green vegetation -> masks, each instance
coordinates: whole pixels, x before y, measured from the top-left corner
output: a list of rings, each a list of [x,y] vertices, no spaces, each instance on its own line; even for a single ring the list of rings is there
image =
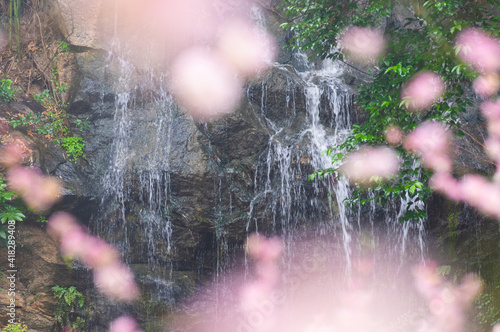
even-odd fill
[[[8,241],[8,236],[9,232],[8,225],[9,222],[22,221],[26,218],[22,211],[20,207],[14,205],[15,194],[11,192],[6,190],[7,185],[4,183],[4,179],[0,177],[0,219],[1,223],[0,228],[0,244],[5,245]]]
[[[20,35],[21,26],[20,24],[21,6],[22,0],[9,0],[9,40],[12,49],[13,38],[12,34],[14,33],[15,40],[18,57],[20,60],[21,58]]]
[[[55,324],[54,330],[57,331],[63,330],[65,327],[70,326],[78,331],[82,331],[86,320],[78,314],[78,310],[82,309],[84,305],[84,296],[73,286],[67,288],[56,285],[52,289],[54,293],[54,297],[59,300],[54,312]]]
[[[85,159],[85,156],[83,150],[85,146],[84,140],[80,137],[68,137],[66,138],[61,138],[60,141],[61,146],[64,148],[66,153],[71,160],[75,162],[80,158]]]
[[[5,78],[0,81],[0,99],[1,101],[10,102],[14,97],[17,90],[12,87],[12,81],[9,79]]]
[[[23,115],[16,119],[11,121],[10,122],[14,128],[21,126],[34,126],[39,134],[43,135],[57,144],[61,145],[70,159],[75,162],[80,158],[85,159],[85,156],[83,150],[85,146],[84,140],[80,137],[70,136],[70,131],[67,125],[68,122],[66,114],[61,112],[57,114],[50,111],[46,112]],[[80,120],[76,120],[74,123],[82,131],[88,128],[88,122]]]
[[[21,322],[17,322],[17,323],[7,325],[6,327],[2,328],[2,332],[24,332],[28,330],[28,328],[25,324]]]
[[[500,35],[500,16],[495,14],[500,8],[498,1],[488,0],[479,2],[466,0],[430,0],[422,4],[416,1],[411,2],[417,17],[408,19],[404,27],[390,22],[385,32],[388,42],[386,56],[379,62],[371,82],[360,86],[356,105],[367,113],[367,119],[363,124],[354,126],[350,135],[345,142],[328,150],[327,154],[332,157],[333,168],[316,170],[310,179],[335,173],[345,154],[356,149],[361,145],[376,145],[385,144],[385,131],[388,126],[397,126],[406,134],[425,121],[434,120],[454,127],[456,135],[461,135],[459,117],[473,102],[464,90],[478,74],[457,58],[458,49],[452,45],[458,33],[468,27],[479,27],[484,31],[493,35]],[[348,0],[335,1],[331,0],[283,0],[283,7],[291,21],[282,25],[296,34],[289,47],[310,51],[312,55],[324,58],[343,59],[342,54],[332,47],[337,45],[336,37],[351,25],[364,26],[376,25],[382,19],[391,15],[391,2],[386,0],[372,0],[363,8],[358,6],[356,1]],[[349,203],[365,203],[371,199],[383,204],[399,201],[400,197],[408,197],[425,201],[432,191],[426,186],[431,173],[415,162],[415,157],[400,147],[396,147],[403,162],[400,172],[400,176],[384,183],[380,182],[371,190],[373,195],[366,197],[361,188],[356,188]],[[401,99],[402,87],[416,74],[426,70],[439,74],[446,83],[446,90],[441,99],[425,112],[407,112]],[[426,217],[426,211],[417,208],[405,215],[402,220],[415,220]]]

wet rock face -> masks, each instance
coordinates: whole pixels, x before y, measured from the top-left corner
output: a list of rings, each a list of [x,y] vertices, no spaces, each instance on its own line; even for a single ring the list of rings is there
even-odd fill
[[[37,225],[28,225],[24,223],[19,223],[16,230],[17,242],[23,244],[16,247],[16,261],[17,269],[15,285],[16,322],[18,318],[27,325],[31,330],[50,331],[54,323],[54,310],[57,302],[53,295],[52,286],[57,285],[67,287],[73,284],[71,270],[61,258],[56,245],[48,235]],[[7,306],[11,298],[8,293],[9,286],[6,277],[2,277],[0,283],[2,290],[0,300],[0,325],[7,326]],[[7,248],[1,246],[0,251],[3,257],[7,258]]]

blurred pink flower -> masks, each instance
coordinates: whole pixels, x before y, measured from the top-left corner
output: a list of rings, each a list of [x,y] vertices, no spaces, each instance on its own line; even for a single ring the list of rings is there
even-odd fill
[[[385,48],[386,42],[381,31],[371,28],[352,27],[345,32],[341,38],[340,42],[345,53],[353,58],[353,60],[365,63],[372,62],[381,56]]]
[[[489,137],[485,142],[485,150],[490,159],[496,162],[500,161],[500,139],[497,137]]]
[[[257,27],[241,20],[237,20],[229,23],[222,27],[218,43],[218,47],[221,53],[224,57],[241,75],[249,77],[257,74],[270,66],[274,60],[276,51],[273,39],[270,35],[263,31],[259,31]]]
[[[180,54],[174,62],[171,68],[171,86],[173,94],[179,102],[194,119],[202,121],[206,121],[218,118],[232,111],[237,105],[241,96],[242,88],[242,84],[236,76],[236,72],[229,66],[225,62],[218,54],[198,46],[197,48],[192,48]]]
[[[412,78],[403,88],[401,97],[406,104],[407,109],[414,111],[421,111],[431,106],[444,92],[444,84],[440,76],[432,72],[427,71],[419,74]]]
[[[418,331],[435,332],[455,332],[462,331],[465,322],[466,316],[465,312],[472,303],[474,299],[481,291],[481,282],[476,276],[470,275],[466,275],[459,286],[455,286],[449,283],[445,283],[442,277],[436,271],[438,266],[433,262],[427,262],[414,269],[415,283],[419,291],[425,298],[430,310],[431,316],[426,318],[422,323]]]
[[[129,302],[135,299],[139,296],[139,289],[134,280],[134,276],[129,267],[123,264],[117,262],[112,264],[98,267],[94,269],[94,282],[97,287],[102,293],[111,298],[116,300]]]
[[[267,238],[257,233],[253,233],[248,237],[245,249],[251,258],[260,261],[273,261],[278,260],[282,253],[282,243],[280,239],[276,237],[272,238]]]
[[[59,239],[76,228],[81,228],[81,226],[77,223],[75,218],[71,214],[64,212],[57,212],[50,217],[48,221],[47,230],[50,235],[58,239]]]
[[[345,159],[345,163],[339,168],[339,172],[352,182],[368,185],[373,177],[378,177],[383,179],[396,174],[398,170],[400,163],[397,153],[393,150],[386,147],[373,147],[363,146],[357,151],[349,154]]]
[[[473,85],[474,91],[479,95],[486,98],[496,93],[500,88],[500,78],[498,74],[492,73],[488,73],[480,76],[474,80]]]
[[[136,320],[129,316],[122,316],[112,321],[110,325],[109,332],[142,332],[142,331],[138,326]]]
[[[500,42],[478,29],[467,29],[460,33],[456,41],[456,45],[459,49],[459,54],[463,60],[474,66],[475,69],[482,72],[492,72],[500,70]]]
[[[500,187],[488,181],[479,175],[466,174],[461,181],[463,197],[466,202],[475,207],[485,214],[500,218]]]
[[[22,167],[17,167],[15,168],[11,168],[8,173],[8,183],[12,190],[22,196],[27,205],[36,212],[41,212],[46,210],[52,206],[60,197],[61,189],[60,182],[54,178],[50,177],[44,177],[38,170],[32,169],[26,169]]]
[[[425,122],[415,129],[412,133],[407,136],[403,146],[407,151],[419,153],[425,166],[432,169],[437,172],[450,172],[452,168],[452,162],[450,157],[448,156],[451,137],[450,133],[439,122]]]
[[[439,172],[432,175],[430,179],[430,185],[432,189],[445,195],[449,198],[456,201],[461,201],[462,197],[460,182],[451,175],[451,174],[443,172]]]
[[[28,142],[22,138],[15,138],[13,141],[3,146],[0,151],[0,163],[4,166],[9,168],[17,165],[22,163],[23,159],[31,152]]]
[[[496,100],[498,101],[493,101],[489,100],[484,102],[480,105],[480,107],[484,116],[489,120],[500,120],[500,99]]]
[[[103,240],[99,238],[91,236],[87,238],[85,245],[85,250],[82,255],[81,258],[83,262],[87,267],[91,268],[95,268],[113,264],[120,261],[120,255],[117,249],[107,243]]]
[[[404,138],[403,133],[399,127],[395,126],[388,126],[385,132],[386,141],[390,144],[394,146],[400,145],[403,139]]]
[[[60,239],[60,249],[63,255],[76,259],[81,259],[85,253],[87,249],[88,238],[91,236],[80,227],[74,227],[67,231]]]

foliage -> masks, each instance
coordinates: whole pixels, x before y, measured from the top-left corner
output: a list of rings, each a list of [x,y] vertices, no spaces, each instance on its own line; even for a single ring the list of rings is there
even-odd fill
[[[7,102],[11,101],[14,97],[17,90],[12,87],[12,80],[5,78],[0,81],[0,100]]]
[[[81,331],[85,323],[85,319],[78,315],[78,310],[82,309],[85,301],[84,296],[73,286],[68,288],[55,285],[52,289],[54,293],[54,297],[59,300],[54,312],[56,327],[55,325],[56,330],[63,330],[66,326],[70,326],[74,329]]]
[[[70,45],[65,41],[59,41],[58,44],[59,50],[63,53],[69,53],[70,51]]]
[[[13,38],[12,34],[14,31],[14,37],[15,39],[18,58],[21,59],[20,34],[21,27],[20,22],[20,18],[22,6],[22,0],[9,0],[9,41],[12,47]]]
[[[21,126],[35,126],[39,134],[43,135],[57,144],[61,145],[70,159],[75,162],[80,158],[85,159],[85,156],[83,151],[85,144],[83,138],[71,136],[72,137],[67,137],[71,132],[66,124],[68,120],[65,113],[54,113],[51,111],[41,113],[35,113],[26,115],[22,115],[18,118],[10,121],[10,122],[14,128]],[[82,131],[88,128],[88,122],[77,119],[74,122],[77,127]],[[41,96],[39,100],[43,100]]]
[[[483,293],[477,298],[475,302],[475,306],[478,311],[476,317],[476,321],[481,325],[486,326],[490,325],[492,326],[500,321],[500,309],[496,308],[494,304],[494,296],[490,293]]]
[[[85,146],[84,140],[80,137],[69,137],[65,138],[60,138],[61,144],[61,145],[65,150],[66,153],[72,161],[76,162],[79,158],[85,159],[85,156],[83,150]]]
[[[7,185],[4,183],[4,179],[0,177],[0,219],[1,223],[0,228],[0,243],[4,244],[7,240],[7,236],[8,232],[7,225],[8,221],[21,221],[25,219],[25,216],[22,212],[19,207],[13,205],[13,201],[15,197],[15,194],[6,190]]]
[[[19,322],[12,324],[8,324],[6,327],[2,328],[2,332],[24,332],[28,330],[28,328],[25,324],[21,322]]]
[[[328,150],[327,154],[332,157],[333,168],[317,170],[309,179],[321,176],[334,175],[345,154],[356,149],[361,145],[377,145],[385,143],[385,131],[388,126],[393,125],[399,127],[405,134],[414,129],[423,121],[432,120],[441,122],[455,128],[460,128],[459,115],[474,104],[464,88],[478,75],[457,59],[458,48],[452,46],[458,32],[468,27],[478,27],[494,35],[500,35],[500,16],[495,14],[494,8],[499,9],[500,4],[492,0],[477,2],[465,0],[430,0],[421,5],[414,3],[414,9],[418,16],[407,20],[406,26],[398,26],[393,22],[389,23],[385,33],[389,41],[385,58],[378,65],[379,70],[372,82],[360,85],[356,103],[359,108],[367,112],[367,119],[363,124],[353,126],[351,134],[345,142]],[[390,2],[383,0],[370,1],[367,8],[358,7],[355,1],[343,0],[339,6],[337,1],[329,0],[310,1],[306,0],[284,0],[284,9],[292,20],[283,26],[296,33],[291,47],[312,51],[314,55],[324,58],[342,58],[338,50],[334,49],[336,36],[350,25],[365,26],[375,24],[381,19],[390,15]],[[426,185],[431,174],[415,161],[415,157],[400,147],[396,147],[403,162],[399,177],[387,182],[379,184],[371,191],[375,194],[365,198],[360,187],[355,189],[350,203],[364,203],[369,200],[376,200],[381,204],[391,201],[398,201],[402,196],[425,201],[432,192]],[[418,73],[426,70],[439,74],[446,83],[446,92],[430,109],[422,113],[411,113],[406,111],[400,96],[403,86]],[[426,216],[426,212],[416,206],[404,216],[403,220],[415,220]]]
[[[391,5],[390,0],[367,1],[361,8],[357,1],[347,0],[319,0],[315,1],[311,0],[284,0],[282,9],[291,20],[281,26],[295,33],[290,43],[289,47],[293,49],[311,50],[313,54],[322,58],[342,59],[343,57],[341,53],[335,50],[331,48],[337,46],[336,38],[348,25],[365,26],[372,26],[378,23],[381,18],[390,16],[391,12]]]

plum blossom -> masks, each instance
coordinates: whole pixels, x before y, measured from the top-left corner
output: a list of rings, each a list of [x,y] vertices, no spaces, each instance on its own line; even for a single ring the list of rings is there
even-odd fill
[[[456,41],[456,46],[459,50],[459,54],[462,59],[473,66],[477,70],[483,72],[494,72],[500,70],[500,42],[478,29],[467,29],[461,32]]]
[[[425,122],[418,127],[411,133],[407,136],[403,146],[408,151],[420,154],[423,162],[425,166],[432,169],[437,172],[450,172],[452,168],[452,162],[450,157],[448,156],[451,137],[450,133],[439,122]]]
[[[491,96],[495,94],[500,88],[500,75],[493,73],[488,73],[480,76],[474,80],[473,85],[474,91],[479,95],[486,98]]]
[[[241,20],[235,20],[222,27],[220,36],[217,44],[218,48],[225,59],[242,75],[246,77],[254,76],[270,66],[274,59],[276,51],[273,39],[269,35],[269,34],[246,22]]]
[[[139,328],[135,319],[129,316],[122,316],[112,321],[110,325],[109,332],[141,332],[143,331]]]
[[[356,61],[366,63],[376,60],[383,52],[385,48],[386,42],[381,31],[371,28],[351,27],[343,35],[340,42],[344,51]]]
[[[386,147],[372,147],[364,146],[357,151],[348,155],[347,156],[344,164],[340,167],[339,172],[351,181],[356,183],[369,184],[369,181],[374,177],[379,177],[383,179],[396,174],[400,165],[400,161],[395,151]]]
[[[242,93],[241,89],[242,85],[232,68],[228,66],[222,57],[217,53],[200,47],[196,47],[185,51],[179,55],[172,65],[171,72],[171,83],[172,93],[189,114],[196,120],[205,121],[218,118],[228,113],[236,107],[238,103]]]
[[[408,110],[413,111],[420,111],[425,109],[432,105],[444,92],[444,84],[440,76],[432,72],[427,71],[419,74],[412,78],[403,88],[401,97],[405,103]]]

